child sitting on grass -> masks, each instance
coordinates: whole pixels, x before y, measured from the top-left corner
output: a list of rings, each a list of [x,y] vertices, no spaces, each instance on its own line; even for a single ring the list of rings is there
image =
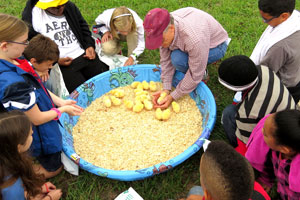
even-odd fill
[[[63,112],[73,115],[80,115],[83,110],[81,107],[77,106],[75,101],[62,99],[53,94],[46,89],[39,77],[35,72],[30,64],[24,59],[18,59],[22,54],[26,46],[28,46],[28,28],[26,23],[16,17],[5,14],[0,14],[0,101],[7,111],[14,110],[21,110],[28,116],[33,125],[33,143],[31,147],[33,155],[39,161],[40,165],[34,165],[35,171],[43,175],[48,178],[55,176],[62,171],[61,155],[62,147],[62,136],[59,127],[59,118]],[[34,42],[29,45],[31,53],[36,60],[42,56],[46,58],[41,64],[51,62],[52,64],[57,61],[58,55],[57,46],[49,45],[50,40],[44,39],[40,36],[39,42]],[[39,65],[35,64],[34,68],[41,69]],[[52,58],[48,57],[50,55],[54,56]],[[27,58],[31,61],[31,56]]]
[[[259,121],[256,127],[255,127],[247,144],[248,148],[246,153],[246,157],[254,168],[259,172],[258,181],[265,187],[266,191],[269,191],[276,179],[277,181],[277,191],[283,200],[300,200],[300,123],[300,110],[286,110],[268,115]]]
[[[249,200],[247,199],[257,200],[270,199],[264,190],[259,184],[254,182],[254,173],[250,163],[231,146],[223,141],[211,141],[201,158],[200,165],[200,182],[202,187],[198,186],[194,186],[190,191],[186,200]]]
[[[0,186],[1,191],[0,196],[0,200],[23,200],[27,199],[44,200],[59,200],[62,194],[61,189],[57,189],[51,182],[44,183],[44,177],[35,173],[33,167],[32,168],[33,163],[31,158],[27,152],[33,140],[32,136],[33,132],[31,123],[29,119],[23,112],[15,110],[13,111],[0,114]]]

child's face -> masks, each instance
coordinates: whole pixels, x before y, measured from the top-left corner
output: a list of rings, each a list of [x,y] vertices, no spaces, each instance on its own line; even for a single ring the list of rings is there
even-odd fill
[[[262,131],[264,138],[265,143],[270,147],[268,148],[270,148],[275,151],[280,151],[280,147],[277,143],[275,138],[274,135],[276,129],[276,125],[274,119],[275,114],[271,114],[265,121],[264,126],[262,130]]]
[[[32,143],[33,139],[32,135],[33,133],[32,128],[30,128],[30,130],[28,134],[28,136],[24,144],[18,144],[18,149],[19,153],[22,153],[27,151],[30,147]]]
[[[54,61],[48,61],[50,60],[46,61],[45,61],[41,63],[33,62],[32,64],[35,69],[40,72],[44,73],[48,72],[48,70],[52,68],[54,63]]]
[[[126,28],[118,30],[120,29],[116,28],[118,32],[122,35],[127,36],[131,31],[131,25],[128,25]]]
[[[20,37],[19,37],[13,41],[8,41],[6,44],[6,55],[8,59],[12,59],[13,60],[21,56],[22,56],[24,50],[28,44],[28,40],[27,42],[28,37],[28,33],[25,33],[25,34]]]

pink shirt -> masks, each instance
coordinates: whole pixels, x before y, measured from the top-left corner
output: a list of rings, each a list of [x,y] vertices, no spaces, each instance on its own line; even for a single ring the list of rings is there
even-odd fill
[[[214,48],[228,39],[228,34],[218,21],[207,13],[198,9],[189,7],[170,12],[174,19],[175,31],[175,35],[172,44],[167,48],[160,48],[160,62],[162,70],[161,78],[163,82],[164,89],[171,90],[173,76],[175,72],[175,68],[172,66],[170,54],[174,50],[178,49],[189,54],[189,60],[188,62],[189,68],[184,77],[177,86],[175,90],[170,94],[175,100],[184,95],[193,91],[202,80],[206,67],[210,48]]]

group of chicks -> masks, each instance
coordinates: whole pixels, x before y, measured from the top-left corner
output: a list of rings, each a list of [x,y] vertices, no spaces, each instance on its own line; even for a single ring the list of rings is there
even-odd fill
[[[124,100],[124,104],[127,109],[137,113],[141,112],[144,108],[149,111],[153,109],[153,105],[149,91],[153,92],[157,91],[157,86],[155,82],[151,80],[149,84],[147,81],[140,82],[136,81],[131,84],[131,88],[134,89],[135,98],[134,102],[130,100]],[[111,96],[104,96],[103,102],[106,107],[110,107],[113,105],[118,106],[122,104],[122,99],[125,95],[125,91],[121,88],[117,88],[110,91]],[[155,115],[156,119],[161,120],[167,121],[170,117],[171,116],[171,112],[170,108],[163,110],[159,109],[161,108],[157,108],[155,112]],[[180,107],[178,103],[174,101],[173,100],[172,105],[173,110],[176,114],[180,112]],[[164,92],[163,91],[157,101],[158,105],[167,95],[168,94]]]

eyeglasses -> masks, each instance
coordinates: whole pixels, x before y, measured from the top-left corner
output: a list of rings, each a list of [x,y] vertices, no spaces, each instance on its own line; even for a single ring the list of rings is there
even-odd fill
[[[25,45],[29,45],[29,41],[27,39],[26,42],[21,42],[11,41],[7,41],[5,42],[18,44]]]
[[[268,23],[274,19],[279,17],[280,16],[275,16],[269,19],[265,19],[263,16],[262,19],[263,17],[263,22],[266,23]]]

